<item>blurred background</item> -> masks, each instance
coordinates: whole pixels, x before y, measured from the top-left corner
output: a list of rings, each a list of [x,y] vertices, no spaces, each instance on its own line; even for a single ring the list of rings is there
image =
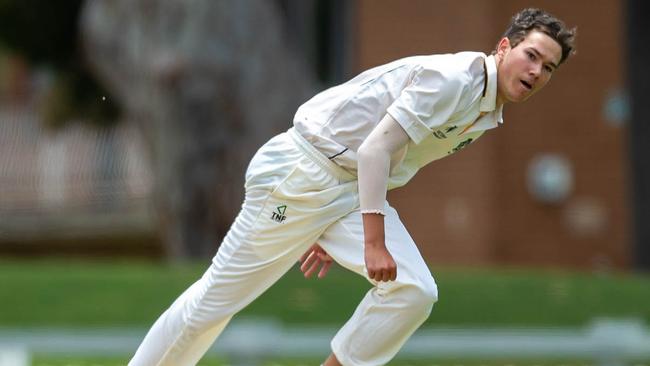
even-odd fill
[[[513,14],[526,7],[541,7],[578,29],[577,54],[559,69],[548,86],[526,104],[505,106],[504,124],[467,150],[425,167],[409,185],[388,194],[438,280],[442,295],[424,329],[462,328],[481,339],[481,329],[564,329],[532,343],[552,348],[553,335],[566,338],[565,329],[593,329],[610,346],[612,338],[650,350],[646,325],[650,317],[650,169],[649,84],[650,31],[644,23],[649,4],[640,0],[238,0],[68,0],[54,3],[40,0],[0,0],[0,299],[0,365],[122,364],[155,319],[206,268],[242,202],[244,169],[256,149],[270,137],[289,128],[296,108],[319,90],[345,81],[365,69],[405,56],[470,50],[491,53]],[[369,285],[338,268],[324,281],[305,281],[296,269],[242,314],[252,327],[271,323],[306,331],[316,326],[336,330],[349,316]],[[413,351],[400,357],[402,364],[494,362],[543,364],[561,361],[531,346],[527,357],[507,352],[513,339],[503,338],[500,354],[442,355],[446,347],[423,334],[428,352]],[[582,353],[556,354],[566,364],[648,362],[649,354],[591,359],[597,352],[590,348]],[[238,363],[316,364],[321,354],[296,356],[289,350]],[[85,355],[64,346],[47,348],[54,338],[76,344],[113,333],[115,349],[89,345]],[[222,354],[237,355],[237,341],[226,341],[205,364],[233,362]],[[460,343],[462,349],[480,349],[480,344]]]

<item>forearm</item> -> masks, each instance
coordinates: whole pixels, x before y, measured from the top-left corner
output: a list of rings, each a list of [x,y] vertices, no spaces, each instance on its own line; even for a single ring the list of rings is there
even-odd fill
[[[366,139],[357,151],[358,161],[358,181],[360,208],[363,217],[364,237],[365,245],[380,248],[384,248],[385,231],[384,226],[384,204],[386,197],[392,154],[404,148],[409,140],[408,136],[398,123],[387,114]]]
[[[358,180],[360,209],[362,214],[374,214],[385,215],[384,208],[384,204],[386,197],[390,165],[390,155],[388,151],[373,145],[364,143],[358,152]]]
[[[391,167],[391,156],[399,151],[403,152],[410,138],[399,124],[390,115],[386,115],[373,130],[360,146],[357,152],[358,164],[358,181],[360,208],[362,214],[372,213],[384,215],[384,204],[386,197],[389,175]]]
[[[386,196],[388,179],[390,167],[390,155],[388,151],[371,144],[365,144],[359,149],[358,160],[358,176],[360,207],[363,219],[364,237],[364,242],[366,246],[381,247],[385,247],[384,240],[384,204]]]
[[[364,239],[364,243],[366,247],[370,246],[380,248],[385,247],[385,237],[384,216],[380,214],[372,213],[361,214],[363,219]]]

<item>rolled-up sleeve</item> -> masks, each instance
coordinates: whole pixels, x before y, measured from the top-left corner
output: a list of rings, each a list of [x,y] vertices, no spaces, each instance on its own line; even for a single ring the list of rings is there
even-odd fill
[[[409,85],[403,89],[398,98],[387,108],[387,112],[401,125],[413,141],[418,145],[434,129],[446,123],[457,109],[464,88],[466,84],[463,80],[463,74],[455,70],[438,70],[422,67],[416,74]]]

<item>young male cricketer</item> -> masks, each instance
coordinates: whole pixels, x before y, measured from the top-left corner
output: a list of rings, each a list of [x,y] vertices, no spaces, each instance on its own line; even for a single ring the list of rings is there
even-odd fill
[[[270,287],[300,258],[306,278],[320,269],[319,278],[327,273],[332,260],[368,279],[374,286],[365,296],[352,316],[331,341],[332,352],[323,365],[382,365],[388,363],[409,337],[428,316],[438,296],[437,284],[395,210],[386,203],[386,191],[406,184],[422,166],[464,148],[488,130],[502,124],[502,108],[506,102],[522,102],[544,87],[560,64],[573,52],[574,29],[568,30],[562,22],[542,10],[526,9],[516,15],[491,56],[477,52],[409,57],[370,69],[347,82],[319,93],[297,110],[292,128],[268,141],[253,157],[246,174],[244,204],[207,271],[166,310],[149,331],[129,366],[195,365],[234,315]]]

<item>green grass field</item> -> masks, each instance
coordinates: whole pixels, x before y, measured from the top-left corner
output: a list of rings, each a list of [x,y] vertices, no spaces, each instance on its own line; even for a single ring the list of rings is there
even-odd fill
[[[394,361],[390,366],[600,366],[588,361],[580,360],[541,361],[537,360],[501,360],[479,361],[443,360],[433,360],[425,362],[419,361]],[[33,366],[124,366],[125,362],[123,359],[109,358],[81,359],[83,358],[46,358],[40,357],[33,360]],[[312,366],[317,365],[323,360],[275,360],[262,364],[265,366]],[[227,366],[228,364],[217,360],[207,359],[201,361],[198,366]],[[648,362],[639,361],[631,364],[633,366],[650,366]]]
[[[207,264],[167,265],[139,262],[90,262],[55,260],[37,261],[0,261],[0,327],[21,329],[50,327],[80,328],[146,328],[184,289],[201,275]],[[425,326],[490,327],[541,327],[545,326],[580,327],[599,317],[638,318],[650,325],[650,275],[601,274],[515,269],[479,269],[441,268],[432,270],[439,286],[440,299]],[[295,267],[278,283],[241,313],[240,317],[273,318],[287,325],[307,324],[337,326],[347,319],[370,286],[365,280],[337,267],[323,280],[305,279]],[[426,363],[393,363],[397,365],[484,366],[499,365],[590,365],[585,361],[569,360],[565,362],[517,361],[464,362],[457,360],[432,360]],[[33,366],[105,366],[126,364],[124,359],[94,359],[50,357],[35,355]],[[267,365],[299,365],[316,364],[319,360],[277,360]],[[214,360],[206,360],[200,365],[211,366],[224,364]]]
[[[0,263],[0,327],[147,327],[183,290],[200,276],[206,265],[161,265],[137,262],[76,262],[50,261],[15,262],[5,261]],[[439,285],[440,299],[426,325],[440,326],[583,326],[596,317],[639,318],[650,324],[650,276],[556,272],[532,270],[466,269],[443,268],[433,271]],[[240,316],[272,317],[288,324],[340,324],[346,320],[370,285],[363,278],[336,267],[324,280],[304,279],[295,267],[278,283],[242,312]]]

